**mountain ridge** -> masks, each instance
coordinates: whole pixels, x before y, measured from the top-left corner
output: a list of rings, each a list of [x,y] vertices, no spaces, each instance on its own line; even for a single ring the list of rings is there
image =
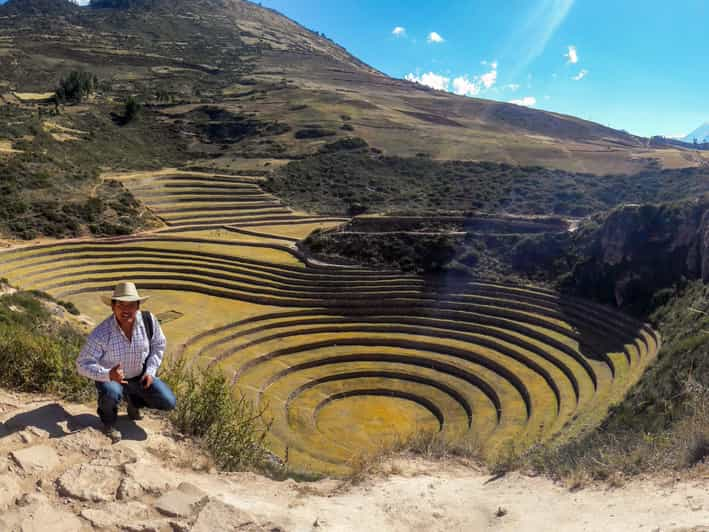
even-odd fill
[[[197,2],[166,3],[161,0],[119,1],[102,0],[91,7],[78,7],[65,0],[14,0],[0,7],[0,34],[3,50],[0,59],[0,97],[12,103],[12,92],[48,93],[71,69],[89,70],[106,83],[101,95],[107,101],[120,101],[133,94],[148,102],[159,92],[172,94],[174,100],[194,105],[200,102],[270,120],[286,121],[292,132],[314,124],[343,137],[347,130],[388,154],[409,157],[424,153],[436,159],[491,161],[517,165],[533,165],[594,174],[633,173],[658,164],[662,167],[698,166],[703,163],[677,147],[657,149],[644,139],[571,116],[494,101],[449,94],[387,76],[350,54],[344,47],[270,9],[242,0],[201,0]],[[269,153],[296,158],[318,150],[321,140],[294,142],[287,134],[279,136]],[[241,152],[227,147],[225,155]]]

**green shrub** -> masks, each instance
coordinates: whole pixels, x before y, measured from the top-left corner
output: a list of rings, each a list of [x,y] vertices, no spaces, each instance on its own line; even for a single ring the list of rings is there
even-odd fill
[[[86,97],[92,94],[98,88],[99,82],[97,76],[88,72],[78,71],[72,71],[67,77],[60,80],[59,86],[55,92],[55,98],[58,103],[63,103],[67,102],[74,103],[80,103]]]
[[[177,405],[170,418],[177,430],[185,434],[201,439],[219,467],[229,471],[243,470],[251,467],[263,465],[267,454],[264,441],[270,425],[264,422],[263,412],[255,409],[251,402],[242,396],[235,397],[227,379],[219,368],[209,368],[199,372],[187,367],[182,359],[166,366],[160,377],[169,384],[176,396]]]
[[[323,153],[330,153],[344,151],[367,149],[369,146],[367,142],[363,139],[358,137],[348,137],[323,145],[320,150]]]
[[[79,309],[76,306],[73,302],[67,301],[61,301],[61,300],[57,302],[60,306],[64,307],[70,314],[75,315],[79,315],[80,313]]]
[[[310,127],[298,130],[295,134],[295,139],[314,139],[337,135],[334,131],[317,127]]]
[[[78,355],[83,340],[80,335],[67,328],[52,334],[38,334],[34,328],[18,324],[0,323],[0,386],[27,392],[37,392],[57,394],[70,400],[81,400],[90,398],[93,394],[93,388],[88,380],[78,375],[75,368],[75,360]]]
[[[142,107],[139,101],[135,97],[131,96],[125,101],[124,112],[124,122],[129,123],[135,119],[136,119]]]

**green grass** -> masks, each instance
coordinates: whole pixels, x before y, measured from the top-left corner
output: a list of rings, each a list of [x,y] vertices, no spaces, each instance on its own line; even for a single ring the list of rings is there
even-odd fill
[[[373,152],[353,151],[340,151],[335,153],[323,153],[292,162],[275,172],[266,185],[267,189],[296,207],[323,214],[347,214],[356,205],[362,205],[369,213],[417,213],[455,211],[465,212],[473,211],[584,216],[626,202],[636,203],[674,200],[693,196],[709,190],[709,171],[705,169],[647,171],[640,175],[622,175],[596,176],[535,167],[517,167],[502,163],[454,161],[439,161],[426,157],[377,156]]]

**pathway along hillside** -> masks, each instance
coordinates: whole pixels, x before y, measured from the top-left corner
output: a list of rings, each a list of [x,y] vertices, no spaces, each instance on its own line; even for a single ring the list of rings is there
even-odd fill
[[[540,289],[481,281],[433,285],[420,277],[393,272],[306,262],[294,244],[317,227],[327,227],[342,221],[293,212],[259,187],[260,178],[171,170],[150,173],[115,175],[167,223],[167,228],[128,237],[47,242],[5,250],[0,255],[0,275],[25,289],[39,289],[74,303],[98,321],[108,314],[98,298],[120,279],[131,279],[153,296],[146,307],[161,318],[170,342],[169,356],[183,356],[192,364],[221,366],[232,378],[234,387],[262,407],[273,421],[269,446],[295,470],[344,475],[360,453],[371,453],[419,431],[439,433],[448,440],[480,447],[489,458],[553,438],[568,438],[603,419],[609,405],[620,400],[656,355],[661,341],[651,328],[609,308]]]

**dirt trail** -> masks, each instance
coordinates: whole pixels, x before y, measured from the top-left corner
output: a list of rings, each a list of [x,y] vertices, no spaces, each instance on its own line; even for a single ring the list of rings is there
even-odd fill
[[[30,530],[55,531],[113,530],[204,531],[218,530],[353,531],[357,530],[396,531],[527,531],[652,531],[709,530],[709,473],[695,472],[694,480],[640,480],[616,489],[590,488],[573,493],[545,478],[532,478],[514,474],[491,481],[489,475],[458,464],[427,463],[419,460],[396,461],[397,475],[371,478],[353,487],[332,479],[312,483],[278,482],[251,473],[221,474],[210,469],[208,459],[188,440],[174,440],[165,421],[149,414],[136,425],[121,414],[119,425],[125,439],[114,446],[97,430],[99,425],[91,405],[66,404],[44,396],[0,392],[0,531]]]

